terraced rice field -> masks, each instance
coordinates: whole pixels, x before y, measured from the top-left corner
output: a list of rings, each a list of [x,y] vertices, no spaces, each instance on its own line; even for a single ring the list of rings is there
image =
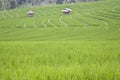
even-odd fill
[[[120,17],[119,2],[118,0],[116,1],[99,2],[87,3],[81,3],[69,5],[56,6],[38,7],[20,8],[18,9],[1,11],[0,14],[0,26],[1,24],[0,31],[0,40],[44,40],[84,40],[82,39],[89,40],[103,40],[118,39],[119,37],[120,27],[119,29],[120,21],[119,23]],[[73,10],[71,14],[72,15],[62,15],[61,12],[62,8],[63,9],[67,7],[70,8]],[[34,11],[35,13],[34,17],[28,17],[26,16],[26,12],[30,10],[30,9]]]
[[[54,5],[42,7],[23,7],[12,10],[8,10],[0,11],[0,79],[3,80],[120,80],[120,25],[120,0],[111,0],[109,1],[104,1],[92,2],[80,3],[60,5]],[[62,15],[61,10],[65,8],[71,8],[73,12],[69,15]],[[33,10],[35,13],[33,17],[28,17],[26,14],[28,10]]]

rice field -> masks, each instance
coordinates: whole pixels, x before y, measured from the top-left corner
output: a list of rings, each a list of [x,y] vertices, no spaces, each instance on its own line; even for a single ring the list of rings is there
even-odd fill
[[[26,42],[23,41],[19,42],[0,42],[0,68],[0,76],[1,80],[49,80],[119,80],[120,78],[120,46],[120,42],[110,41],[66,41],[58,41],[54,42],[44,41],[34,41],[30,41]]]
[[[13,10],[8,10],[0,11],[0,80],[120,80],[120,26],[119,28],[120,22],[120,0],[111,0],[109,1],[104,1],[92,2],[80,3],[60,5],[55,5],[40,7],[39,6],[33,7],[25,7],[17,8]],[[61,10],[67,7],[72,9],[72,13],[69,15],[62,15]],[[29,17],[25,14],[30,10],[33,10],[35,13],[33,17]]]
[[[12,40],[16,41],[21,40],[51,40],[84,40],[114,40],[112,39],[118,40],[120,36],[119,34],[120,30],[120,26],[119,28],[120,22],[119,23],[120,17],[120,11],[119,0],[115,0],[117,1],[105,1],[82,3],[71,4],[61,5],[56,6],[55,4],[54,6],[38,7],[20,8],[12,10],[8,10],[0,11],[0,41],[7,41]],[[72,9],[72,13],[69,15],[62,15],[61,10],[65,8],[67,7]],[[33,10],[35,13],[33,17],[27,17],[26,13],[30,10]]]

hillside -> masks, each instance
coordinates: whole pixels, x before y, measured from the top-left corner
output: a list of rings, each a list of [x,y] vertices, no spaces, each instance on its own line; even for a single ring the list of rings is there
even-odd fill
[[[40,7],[31,7],[27,8],[25,7],[12,10],[8,10],[0,11],[0,80],[120,80],[120,26],[119,28],[120,22],[120,0],[108,0],[106,1],[91,2],[81,3],[69,4],[59,5],[55,5]],[[73,12],[69,15],[62,15],[61,10],[65,8],[71,8]],[[25,14],[30,10],[34,11],[35,13],[33,17],[29,17]]]
[[[19,8],[18,9],[10,10],[0,11],[0,36],[1,34],[0,39],[1,41],[6,40],[50,40],[115,40],[119,40],[120,36],[119,34],[120,30],[120,29],[118,25],[120,25],[119,21],[120,19],[120,14],[119,16],[120,10],[120,5],[119,7],[120,1],[118,0],[114,1],[110,1],[104,2],[105,1],[99,2],[93,2],[72,4],[64,5],[40,7]],[[71,15],[62,15],[61,10],[67,7],[72,9],[72,11]],[[30,10],[33,10],[35,13],[34,17],[27,17],[26,13]]]

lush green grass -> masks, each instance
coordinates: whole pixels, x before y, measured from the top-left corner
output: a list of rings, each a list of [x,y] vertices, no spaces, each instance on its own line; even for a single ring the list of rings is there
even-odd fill
[[[109,1],[103,1],[83,3],[79,3],[68,5],[70,4],[62,5],[58,5],[42,7],[19,8],[11,10],[0,11],[0,80],[120,80],[120,26],[119,28],[120,22],[120,0],[111,0]],[[71,15],[62,15],[61,10],[66,7],[73,9]],[[35,13],[34,17],[27,17],[26,12],[31,8]]]
[[[14,80],[12,79],[19,80],[67,80],[119,80],[120,78],[120,46],[120,42],[116,41],[80,41],[57,41],[53,42],[45,41],[28,41],[22,42],[0,42],[0,68],[0,76],[1,80]]]

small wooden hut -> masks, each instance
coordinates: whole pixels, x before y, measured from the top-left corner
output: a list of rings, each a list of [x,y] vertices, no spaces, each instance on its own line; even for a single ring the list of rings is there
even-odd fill
[[[27,13],[27,17],[28,16],[30,17],[34,15],[34,12],[31,10],[30,9]]]
[[[61,10],[62,14],[68,14],[66,15],[70,14],[72,10],[68,8],[64,8],[66,9]]]

